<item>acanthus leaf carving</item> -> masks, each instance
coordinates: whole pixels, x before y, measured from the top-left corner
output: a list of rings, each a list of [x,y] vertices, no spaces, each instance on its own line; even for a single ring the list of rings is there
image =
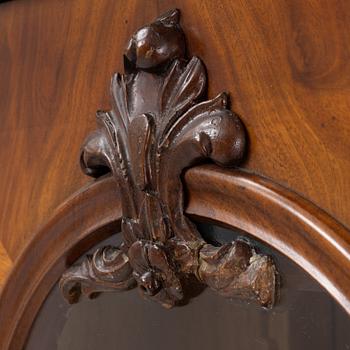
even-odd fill
[[[237,165],[243,158],[246,147],[246,135],[244,126],[239,117],[228,109],[227,94],[223,93],[211,100],[203,101],[206,85],[206,74],[204,65],[198,57],[186,58],[184,34],[179,24],[179,10],[173,10],[161,16],[154,22],[140,29],[132,36],[124,56],[125,74],[114,74],[111,84],[112,111],[97,111],[99,129],[89,136],[82,147],[81,166],[86,174],[96,178],[110,171],[118,184],[122,200],[122,232],[124,242],[120,248],[107,247],[86,258],[81,264],[70,268],[61,278],[60,285],[64,295],[69,302],[77,302],[80,293],[93,296],[95,292],[129,289],[137,284],[142,295],[167,307],[171,307],[181,303],[185,296],[182,280],[192,277],[226,297],[238,296],[257,300],[263,306],[272,307],[275,298],[277,272],[273,261],[270,257],[256,253],[249,243],[239,240],[217,247],[205,242],[194,225],[184,214],[184,202],[181,176],[184,169],[209,159],[221,166]]]

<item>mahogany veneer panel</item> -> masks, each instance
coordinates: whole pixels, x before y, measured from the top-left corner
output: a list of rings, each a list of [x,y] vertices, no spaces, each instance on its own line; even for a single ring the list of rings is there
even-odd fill
[[[209,96],[213,98],[214,92],[227,90],[233,99],[233,109],[240,114],[248,130],[250,138],[250,157],[243,166],[298,191],[350,227],[350,155],[350,53],[348,46],[350,39],[350,2],[345,0],[330,1],[256,1],[168,0],[164,1],[68,0],[26,1],[7,2],[0,5],[0,105],[1,116],[0,137],[0,160],[2,165],[2,179],[0,187],[0,238],[11,259],[16,258],[35,231],[61,202],[89,180],[81,174],[77,160],[79,147],[87,133],[95,128],[95,109],[109,109],[108,85],[113,72],[122,70],[121,53],[127,40],[135,29],[149,22],[167,9],[177,7],[182,10],[182,25],[187,37],[191,55],[197,55],[205,61],[209,76]]]

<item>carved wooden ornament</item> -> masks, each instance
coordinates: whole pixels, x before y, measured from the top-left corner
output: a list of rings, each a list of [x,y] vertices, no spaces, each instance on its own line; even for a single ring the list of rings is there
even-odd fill
[[[206,87],[206,74],[204,65],[198,57],[186,58],[185,37],[179,23],[179,10],[172,10],[156,19],[153,23],[138,30],[129,41],[124,58],[125,74],[115,74],[111,81],[112,110],[107,112],[97,111],[97,117],[100,127],[87,138],[81,152],[81,166],[87,175],[98,177],[112,171],[121,193],[123,214],[122,225],[123,243],[118,247],[105,247],[86,257],[82,263],[67,270],[60,280],[60,287],[66,299],[72,303],[78,301],[81,293],[91,296],[103,291],[126,290],[137,285],[142,295],[168,308],[186,301],[186,293],[195,279],[226,297],[237,296],[256,300],[266,307],[273,306],[276,290],[276,268],[271,258],[257,253],[247,241],[239,240],[220,246],[214,246],[205,242],[194,225],[184,214],[184,196],[181,178],[184,169],[208,159],[223,167],[237,165],[244,155],[246,144],[245,129],[239,117],[227,108],[227,96],[224,92],[211,100],[203,101]]]

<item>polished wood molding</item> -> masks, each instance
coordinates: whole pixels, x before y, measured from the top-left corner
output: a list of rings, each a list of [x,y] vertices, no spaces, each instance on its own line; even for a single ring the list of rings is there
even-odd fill
[[[321,209],[297,194],[260,176],[234,169],[224,170],[215,166],[206,165],[190,169],[185,175],[185,182],[189,200],[186,213],[192,217],[203,220],[212,220],[233,229],[245,230],[247,234],[278,250],[306,271],[337,300],[350,315],[350,232],[336,220]],[[122,211],[119,193],[116,192],[114,179],[109,176],[94,182],[70,198],[56,211],[51,219],[37,233],[18,259],[0,297],[0,349],[21,350],[34,319],[43,301],[64,270],[82,254],[103,238],[120,230]]]
[[[22,349],[29,330],[41,305],[52,287],[57,281],[66,268],[70,265],[80,256],[99,241],[120,230],[121,204],[119,196],[116,192],[113,179],[105,178],[82,189],[64,202],[54,213],[52,217],[34,236],[26,248],[16,261],[9,277],[5,284],[0,297],[0,349]]]
[[[227,108],[228,98],[224,92],[211,100],[204,100],[207,83],[204,65],[198,57],[187,58],[184,34],[179,23],[179,10],[171,10],[134,33],[128,43],[124,58],[124,74],[114,74],[111,85],[112,111],[96,113],[100,127],[87,138],[81,152],[81,166],[87,175],[98,177],[111,171],[120,190],[123,216],[122,221],[123,243],[118,247],[101,248],[78,265],[72,267],[62,276],[60,287],[65,298],[71,303],[78,302],[81,294],[92,296],[100,292],[129,289],[137,285],[142,296],[158,302],[166,308],[184,304],[187,298],[183,287],[194,279],[224,296],[257,300],[262,306],[273,307],[278,285],[276,268],[272,258],[258,253],[248,242],[239,239],[218,247],[205,242],[193,224],[184,214],[184,198],[181,177],[185,168],[209,160],[221,166],[235,166],[243,159],[247,144],[245,128],[239,117]]]
[[[189,188],[189,200],[187,213],[197,216],[210,219],[244,231],[276,249],[299,265],[315,279],[350,313],[350,231],[321,209],[297,194],[263,177],[238,170],[219,170],[211,165],[192,169],[186,175],[186,182]]]

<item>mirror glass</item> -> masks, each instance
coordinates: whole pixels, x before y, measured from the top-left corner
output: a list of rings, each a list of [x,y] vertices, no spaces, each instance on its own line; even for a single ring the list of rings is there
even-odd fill
[[[136,289],[131,291],[119,293],[106,293],[93,300],[84,300],[70,307],[63,299],[56,285],[49,294],[36,319],[26,345],[26,350],[56,349],[61,350],[133,349],[154,350],[162,349],[173,350],[185,349],[218,350],[234,349],[241,350],[303,350],[341,350],[350,349],[350,318],[344,311],[318,283],[292,262],[282,255],[258,242],[251,240],[260,250],[274,257],[281,275],[282,286],[279,301],[272,310],[266,310],[257,305],[238,300],[226,299],[207,289],[191,300],[187,305],[167,310],[155,303],[141,299]],[[243,234],[209,224],[198,224],[199,231],[208,242],[222,243],[230,241]],[[120,237],[116,235],[98,245],[117,244]]]

